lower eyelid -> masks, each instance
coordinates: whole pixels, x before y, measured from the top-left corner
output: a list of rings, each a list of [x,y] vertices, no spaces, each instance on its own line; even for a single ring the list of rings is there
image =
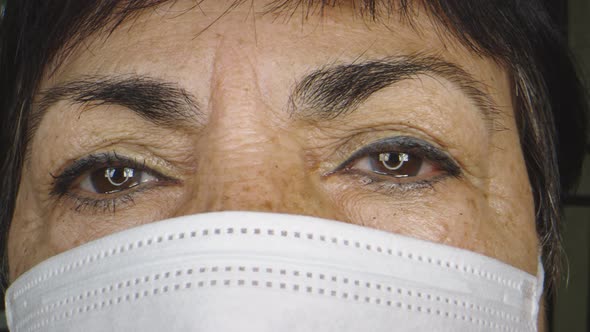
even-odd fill
[[[340,172],[343,176],[349,177],[358,182],[361,187],[372,187],[374,191],[390,194],[400,193],[423,189],[431,189],[438,183],[453,178],[457,177],[453,175],[443,173],[427,179],[418,179],[411,177],[402,177],[398,178],[385,175],[373,174],[367,174],[367,172],[353,169],[347,169]],[[329,175],[337,175],[335,173]]]
[[[148,194],[152,191],[156,194],[155,189],[163,186],[149,185],[137,186],[118,193],[106,194],[94,194],[97,196],[99,195],[103,197],[91,197],[91,195],[83,195],[79,193],[69,192],[62,196],[60,199],[65,200],[64,203],[71,206],[69,207],[79,213],[87,212],[92,214],[99,213],[115,212],[122,209],[126,209],[136,204],[136,200],[141,198],[141,196]]]
[[[74,193],[65,193],[60,199],[65,207],[79,213],[83,214],[87,212],[94,215],[98,213],[115,212],[122,207],[118,205],[124,204],[126,208],[129,203],[134,203],[133,194],[119,195],[116,197],[105,199],[96,199],[78,195]]]
[[[424,190],[432,190],[437,182],[427,181],[419,181],[415,182],[411,182],[402,184],[388,183],[381,183],[375,184],[378,186],[377,191],[384,194],[391,195],[410,192],[414,192]]]

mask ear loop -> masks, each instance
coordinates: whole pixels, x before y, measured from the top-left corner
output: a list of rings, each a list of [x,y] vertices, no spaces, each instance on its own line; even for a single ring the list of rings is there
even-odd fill
[[[538,269],[536,279],[536,288],[533,297],[532,302],[533,300],[531,311],[532,318],[537,322],[539,313],[541,300],[544,293],[544,278],[545,274],[544,267],[542,261],[542,255],[540,251],[538,258]],[[539,326],[535,325],[536,329],[534,330],[537,331]]]
[[[409,155],[405,153],[398,153],[398,159],[399,163],[395,166],[391,166],[387,163],[389,162],[391,157],[391,153],[381,153],[379,156],[379,160],[382,164],[383,166],[389,170],[395,171],[400,169],[404,164],[404,163],[409,161]]]

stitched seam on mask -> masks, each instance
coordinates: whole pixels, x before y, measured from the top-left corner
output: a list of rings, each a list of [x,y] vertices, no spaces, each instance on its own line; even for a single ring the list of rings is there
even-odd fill
[[[173,291],[178,291],[182,289],[192,288],[192,282],[183,284],[171,284],[158,288],[154,288],[150,291],[146,290],[129,293],[126,295],[99,302],[67,311],[56,317],[54,316],[50,319],[45,320],[32,326],[28,331],[33,331],[38,330],[52,323],[56,323],[65,319],[72,318],[76,315],[81,315],[88,312],[104,309],[118,304],[124,301],[130,301],[139,300],[143,297],[154,296]],[[508,331],[518,331],[513,328],[495,323],[493,324],[484,319],[474,319],[473,317],[418,305],[405,304],[400,301],[393,301],[389,300],[385,301],[380,298],[373,298],[373,300],[369,297],[362,298],[356,295],[350,299],[356,302],[372,303],[378,305],[385,305],[411,311],[415,311],[427,314],[435,314],[442,317],[459,320],[460,319],[468,323],[475,324],[486,327],[491,327]],[[227,279],[223,281],[223,287],[232,287],[232,281],[241,287],[261,287],[265,286],[270,289],[274,287],[275,282],[271,281],[257,280],[250,280],[247,282],[244,280],[231,280]],[[325,290],[308,286],[302,287],[297,284],[293,284],[291,290],[297,292],[305,290],[307,293],[327,296]],[[198,288],[213,287],[217,286],[217,280],[211,280],[208,282],[199,282]],[[288,291],[286,284],[281,284],[281,289]],[[313,293],[315,288],[318,293]],[[338,295],[330,295],[334,298]]]
[[[171,284],[146,290],[133,292],[127,294],[119,297],[101,301],[93,304],[72,309],[50,319],[47,319],[31,327],[28,331],[36,331],[52,323],[56,323],[65,319],[72,318],[77,315],[82,315],[88,312],[102,310],[111,306],[115,306],[125,301],[127,302],[138,301],[145,297],[152,296],[156,296],[174,291],[179,291],[185,289],[195,288],[191,282],[181,284]],[[385,305],[389,307],[396,307],[403,310],[414,311],[430,315],[436,315],[449,319],[462,320],[466,323],[497,329],[504,331],[518,331],[518,330],[502,324],[494,323],[484,319],[475,319],[472,317],[438,309],[433,309],[425,306],[406,304],[400,301],[384,300],[380,298],[373,298],[373,304],[378,305]],[[264,287],[270,289],[275,287],[276,282],[261,280],[235,280],[227,279],[223,281],[223,287],[232,287],[232,281],[239,287],[248,287],[259,288]],[[288,288],[285,282],[280,285],[280,290],[298,292],[305,292],[316,295],[337,297],[337,295],[327,295],[325,291],[320,291],[321,289],[309,286],[303,287],[297,283]],[[220,280],[209,280],[208,282],[202,281],[197,284],[197,288],[217,287],[221,284]],[[371,297],[362,298],[357,296],[343,298],[347,300],[364,303],[371,303]]]
[[[40,283],[68,272],[82,267],[90,263],[139,249],[159,244],[164,242],[215,235],[228,235],[232,236],[241,235],[261,235],[288,237],[300,240],[313,240],[335,245],[342,245],[346,247],[375,252],[381,254],[399,257],[429,264],[444,269],[453,269],[467,273],[481,279],[485,279],[516,290],[520,292],[523,284],[509,278],[502,278],[483,269],[477,269],[472,266],[462,265],[441,259],[423,256],[401,250],[396,250],[345,239],[306,232],[271,229],[252,228],[242,227],[238,229],[232,227],[224,229],[218,228],[197,230],[157,236],[145,240],[141,240],[116,247],[96,253],[76,262],[51,271],[29,282],[20,289],[15,290],[14,299],[18,299],[22,294]]]
[[[141,285],[153,281],[158,282],[162,280],[177,278],[184,276],[219,274],[225,272],[238,272],[285,276],[289,275],[306,280],[319,280],[337,285],[342,284],[359,289],[375,289],[386,296],[396,294],[401,297],[419,298],[431,302],[438,302],[442,304],[453,305],[459,310],[471,309],[476,310],[485,316],[495,316],[518,324],[522,323],[519,318],[503,311],[477,305],[469,304],[465,301],[452,300],[444,296],[436,296],[431,294],[398,287],[385,286],[381,283],[363,281],[350,277],[345,277],[332,274],[328,279],[324,273],[304,272],[297,270],[289,270],[285,268],[277,268],[267,267],[263,268],[255,266],[247,268],[243,266],[227,266],[221,268],[214,266],[207,268],[207,267],[180,269],[130,279],[112,284],[110,286],[92,290],[81,293],[77,296],[72,296],[45,306],[18,323],[17,330],[24,325],[42,315],[51,313],[65,305],[74,303],[78,301],[91,299],[92,297],[105,296],[114,291]],[[101,307],[105,307],[105,301],[100,301],[85,307],[79,307],[74,312],[82,313],[97,308],[99,302]],[[319,295],[328,295],[323,288],[317,288]],[[356,293],[352,298],[357,302],[362,301]],[[201,288],[206,282],[200,280],[197,284]],[[382,298],[375,298],[376,304],[381,304]],[[239,283],[241,281],[245,283],[245,279],[232,278]],[[230,279],[225,279],[224,285],[229,286]],[[348,298],[348,292],[342,292],[344,299]],[[269,282],[281,284],[281,290],[286,283],[281,283],[274,281]],[[364,297],[366,303],[370,303],[370,297]],[[174,285],[176,291],[180,286],[180,282]],[[336,291],[332,290],[330,294],[335,297]],[[475,323],[473,317],[470,317],[471,323]],[[488,322],[484,319],[475,319],[483,321]],[[466,320],[464,314],[461,319]],[[429,312],[434,309],[428,308]],[[402,303],[400,300],[395,303]],[[193,284],[190,282],[184,284]],[[109,303],[112,304],[112,298]]]

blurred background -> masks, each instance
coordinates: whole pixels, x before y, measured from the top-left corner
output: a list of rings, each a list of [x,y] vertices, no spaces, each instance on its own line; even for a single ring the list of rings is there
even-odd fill
[[[552,332],[585,332],[590,331],[590,307],[589,303],[590,295],[590,276],[589,272],[590,260],[590,145],[587,145],[587,156],[581,183],[577,193],[566,198],[565,220],[564,227],[564,245],[568,260],[568,270],[559,288],[553,303],[549,304],[550,315],[549,320]],[[590,0],[545,0],[551,9],[551,13],[559,24],[563,32],[567,36],[573,52],[579,64],[580,70],[586,78],[586,82],[590,82]],[[3,300],[0,306],[0,332],[7,331],[5,326],[4,305]],[[0,0],[0,16],[2,15],[4,3],[8,0]],[[586,84],[590,89],[590,83]]]
[[[576,195],[566,198],[565,220],[563,232],[565,250],[567,255],[569,269],[558,290],[557,295],[551,308],[552,314],[549,319],[554,332],[585,332],[590,331],[590,307],[589,303],[590,293],[590,277],[589,273],[590,257],[590,146],[587,142],[587,154],[582,179]],[[566,1],[546,0],[552,9],[552,13],[568,38],[570,46],[578,62],[580,69],[584,76],[590,92],[590,0],[570,0]]]

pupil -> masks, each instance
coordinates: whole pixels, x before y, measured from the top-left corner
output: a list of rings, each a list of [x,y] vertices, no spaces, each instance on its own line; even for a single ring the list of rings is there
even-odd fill
[[[384,158],[380,155],[379,167],[377,167],[378,171],[377,173],[398,177],[412,177],[418,175],[423,161],[421,158],[416,158],[413,156],[405,153],[392,152],[385,154],[389,157]]]
[[[110,167],[97,170],[91,174],[91,182],[94,189],[98,194],[104,194],[113,193],[130,188],[138,184],[135,178],[134,170],[126,167]]]
[[[111,176],[111,180],[116,183],[121,183],[125,181],[126,180],[125,177],[123,169],[119,168],[116,168],[113,176]]]

